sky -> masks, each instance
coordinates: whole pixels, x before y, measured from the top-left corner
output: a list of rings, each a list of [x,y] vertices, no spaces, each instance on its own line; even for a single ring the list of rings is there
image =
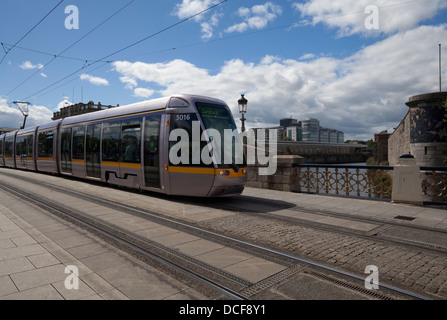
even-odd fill
[[[412,95],[439,91],[439,43],[442,49],[442,60],[447,62],[447,0],[274,0],[268,1],[246,0],[94,0],[16,0],[0,2],[0,127],[21,127],[24,117],[13,101],[30,102],[27,126],[48,122],[56,111],[65,104],[91,101],[105,105],[124,105],[178,93],[198,94],[221,99],[229,105],[240,128],[237,101],[243,93],[248,101],[246,128],[278,126],[280,118],[318,118],[321,126],[343,131],[347,140],[367,140],[383,130],[393,131],[408,111],[405,104]],[[441,80],[447,84],[447,65],[442,61]]]

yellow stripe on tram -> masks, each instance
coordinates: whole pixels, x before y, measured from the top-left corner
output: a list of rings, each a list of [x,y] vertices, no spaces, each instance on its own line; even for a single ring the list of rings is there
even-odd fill
[[[214,168],[207,168],[187,167],[182,167],[170,166],[169,168],[169,172],[176,173],[182,173],[201,174],[214,174]]]
[[[141,164],[139,163],[135,163],[117,162],[108,161],[104,161],[103,160],[102,165],[107,166],[119,167],[123,168],[140,169],[141,169]]]
[[[245,173],[243,169],[247,169],[246,168],[242,168],[237,172],[230,168],[226,169],[203,168],[191,167],[182,167],[170,166],[168,170],[169,172],[174,173],[179,173],[202,174],[206,174],[223,176],[228,177],[244,177]]]

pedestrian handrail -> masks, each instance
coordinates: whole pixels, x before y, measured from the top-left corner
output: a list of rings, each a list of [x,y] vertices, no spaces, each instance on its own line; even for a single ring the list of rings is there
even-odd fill
[[[389,166],[342,165],[298,164],[294,165],[292,178],[294,191],[299,192],[333,195],[380,200],[390,201],[392,192],[392,171],[395,167]]]
[[[293,191],[301,193],[309,193],[350,197],[366,199],[391,201],[392,196],[393,174],[394,166],[364,165],[347,165],[325,164],[296,164],[293,166],[292,177]],[[447,167],[435,166],[420,166],[421,178],[421,183],[424,200],[424,204],[432,204],[447,205]]]
[[[447,167],[437,167],[421,167],[422,184],[422,188],[425,198],[432,203],[437,204],[447,204]]]

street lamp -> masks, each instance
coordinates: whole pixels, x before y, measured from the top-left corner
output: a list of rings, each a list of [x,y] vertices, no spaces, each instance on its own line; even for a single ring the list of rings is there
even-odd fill
[[[242,116],[240,120],[241,120],[242,124],[241,131],[244,132],[245,130],[245,124],[244,124],[246,119],[245,119],[244,115],[247,111],[247,98],[246,100],[243,94],[242,94],[240,99],[238,100],[239,112],[240,112]]]

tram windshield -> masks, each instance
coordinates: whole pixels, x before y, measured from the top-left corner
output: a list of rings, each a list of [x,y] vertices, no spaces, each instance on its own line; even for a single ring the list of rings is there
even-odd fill
[[[244,165],[245,163],[242,144],[237,129],[230,111],[227,106],[207,103],[195,103],[200,114],[208,134],[210,141],[213,146],[214,154],[218,160],[220,157],[220,163],[219,167],[233,167],[236,165]]]

